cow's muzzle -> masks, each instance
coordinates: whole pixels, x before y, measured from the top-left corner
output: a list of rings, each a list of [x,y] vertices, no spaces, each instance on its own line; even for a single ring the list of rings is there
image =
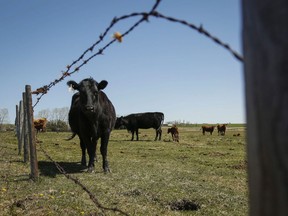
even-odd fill
[[[85,106],[86,111],[94,112],[92,111],[94,111],[94,107],[92,106]]]

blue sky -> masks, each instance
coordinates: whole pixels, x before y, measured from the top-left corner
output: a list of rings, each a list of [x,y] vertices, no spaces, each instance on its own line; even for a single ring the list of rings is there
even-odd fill
[[[242,63],[236,59],[226,50],[208,38],[185,26],[157,18],[151,17],[148,22],[143,23],[139,26],[119,43],[115,43],[104,51],[104,55],[98,56],[93,59],[79,71],[56,85],[44,96],[34,109],[35,114],[41,110],[46,109],[69,107],[72,95],[65,83],[70,80],[80,81],[85,78],[92,77],[99,82],[104,79],[110,82],[104,91],[108,96],[114,105],[118,116],[139,112],[160,111],[165,114],[165,121],[184,121],[192,123],[245,123],[245,115],[243,69]],[[10,121],[14,123],[15,113],[15,106],[19,103],[26,84],[30,85],[33,90],[48,84],[62,75],[62,71],[96,41],[109,25],[113,18],[136,12],[148,12],[154,4],[155,0],[84,0],[27,0],[23,1],[11,0],[0,0],[0,24],[1,28],[0,41],[1,45],[0,54],[1,75],[0,108],[8,108]],[[242,54],[241,33],[241,9],[239,0],[219,0],[215,1],[207,0],[162,0],[157,10],[162,14],[187,21],[198,26],[202,25],[207,31],[232,47],[238,53]],[[132,26],[140,17],[128,19],[118,23],[108,34],[103,43],[95,48],[96,52],[110,41],[114,32],[124,32]],[[35,103],[37,96],[32,96]]]

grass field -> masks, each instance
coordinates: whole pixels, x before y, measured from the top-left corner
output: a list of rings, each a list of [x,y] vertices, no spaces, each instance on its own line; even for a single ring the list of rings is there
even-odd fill
[[[225,136],[218,136],[216,131],[213,135],[202,135],[199,127],[179,127],[180,139],[179,143],[172,142],[171,135],[167,133],[167,127],[163,129],[162,141],[154,141],[155,134],[154,130],[140,130],[139,141],[130,141],[131,135],[125,130],[113,130],[108,149],[108,156],[111,172],[105,175],[102,171],[102,162],[96,163],[95,173],[88,173],[80,167],[81,154],[78,137],[70,141],[63,140],[71,134],[46,132],[38,134],[37,153],[40,176],[37,182],[29,181],[30,165],[23,163],[23,156],[18,156],[17,141],[13,132],[0,132],[0,171],[1,175],[0,184],[0,215],[117,215],[121,214],[112,210],[104,210],[96,206],[83,188],[59,172],[53,162],[47,158],[42,149],[68,173],[70,177],[76,178],[93,194],[104,207],[119,209],[129,215],[233,215],[248,215],[248,200],[245,128],[238,125],[229,128]],[[102,159],[97,151],[99,161]],[[241,136],[232,136],[239,133]]]

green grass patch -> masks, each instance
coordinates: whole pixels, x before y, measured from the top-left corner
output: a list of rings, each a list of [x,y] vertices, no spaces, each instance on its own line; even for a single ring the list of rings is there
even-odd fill
[[[18,154],[16,138],[12,132],[6,132],[0,133],[0,171],[1,175],[0,184],[0,201],[1,215],[102,215],[103,211],[94,204],[87,193],[79,186],[59,172],[55,166],[40,149],[40,145],[55,161],[63,167],[70,176],[78,179],[99,201],[105,207],[120,209],[130,215],[248,215],[248,202],[245,128],[239,127],[228,128],[226,136],[218,136],[216,131],[213,135],[203,135],[198,127],[179,127],[180,139],[179,143],[172,142],[171,134],[167,134],[167,127],[163,128],[162,141],[154,141],[155,130],[140,130],[139,141],[130,141],[131,135],[125,130],[116,130],[112,132],[108,148],[108,156],[111,172],[105,175],[102,170],[102,160],[98,145],[97,154],[99,159],[94,173],[88,173],[80,166],[81,152],[78,138],[66,142],[64,138],[69,137],[70,133],[58,133],[48,132],[39,134],[38,139],[42,142],[37,144],[37,153],[40,176],[37,182],[29,181],[30,165],[23,163],[23,156]],[[105,215],[121,215],[112,211],[104,211]],[[232,136],[239,133],[239,136]]]

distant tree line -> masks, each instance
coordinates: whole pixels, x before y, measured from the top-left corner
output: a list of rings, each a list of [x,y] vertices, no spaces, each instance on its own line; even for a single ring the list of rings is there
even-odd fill
[[[68,117],[69,109],[68,107],[64,107],[62,108],[46,109],[40,110],[35,116],[34,114],[34,118],[46,118],[48,121],[46,128],[47,131],[54,131],[58,132],[63,131],[70,131],[70,128],[68,122]],[[0,108],[0,131],[14,130],[15,127],[14,122],[11,125],[9,118],[9,112],[7,108]]]
[[[9,122],[9,113],[7,108],[1,108],[0,111],[0,131],[5,130],[6,130],[7,125]]]
[[[68,117],[69,109],[68,107],[65,107],[61,108],[55,108],[51,110],[49,109],[44,109],[39,111],[35,117],[36,118],[45,118],[49,121],[48,122],[46,126],[46,131],[60,132],[69,131],[70,129],[68,122]]]

